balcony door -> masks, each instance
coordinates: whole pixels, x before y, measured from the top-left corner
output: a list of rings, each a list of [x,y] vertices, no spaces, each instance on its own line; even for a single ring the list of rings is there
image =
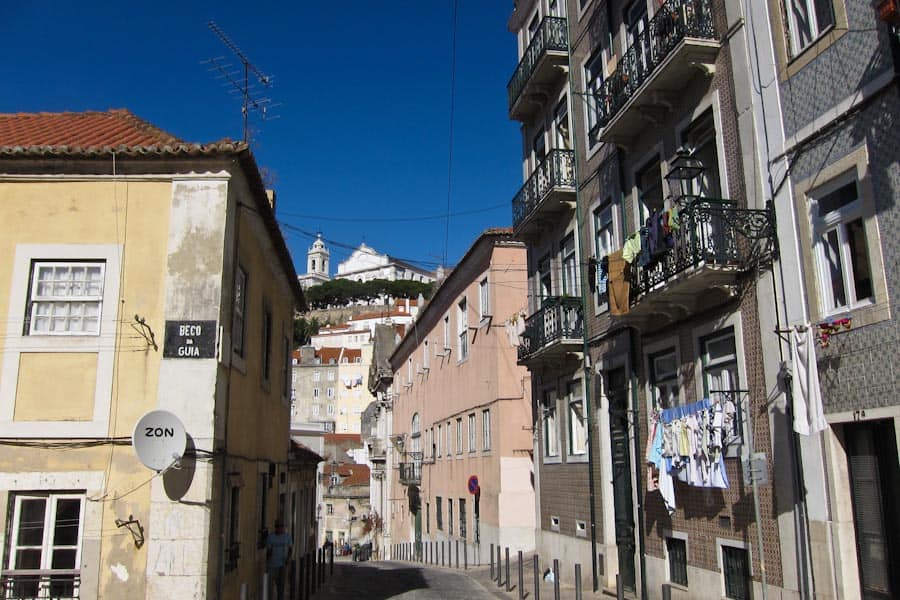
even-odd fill
[[[626,368],[618,367],[605,372],[606,391],[609,407],[610,435],[613,482],[614,518],[619,574],[626,590],[636,591],[635,540],[635,528],[629,432],[629,406]]]
[[[900,469],[898,465],[894,420],[879,420],[863,423],[851,424],[844,427],[848,460],[862,598],[866,600],[884,600],[897,597],[900,592],[900,576],[896,562],[900,553],[900,516],[897,505],[897,495],[900,490]]]
[[[625,56],[625,65],[633,65],[634,72],[630,82],[642,81],[650,69],[649,21],[646,0],[634,0],[627,8],[625,14],[626,36],[626,46],[634,52],[633,56]]]
[[[713,113],[711,109],[705,112],[691,123],[682,133],[682,145],[691,151],[694,157],[699,160],[704,168],[703,173],[694,180],[694,195],[709,198],[718,199],[722,197],[719,169],[719,160],[717,148],[717,139]]]

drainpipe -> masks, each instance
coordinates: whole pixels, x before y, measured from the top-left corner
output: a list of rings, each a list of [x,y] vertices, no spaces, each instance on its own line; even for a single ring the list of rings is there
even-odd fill
[[[599,576],[598,572],[596,522],[593,444],[593,424],[591,402],[591,376],[589,348],[586,324],[590,303],[590,291],[585,283],[589,280],[585,269],[589,268],[587,261],[579,259],[581,282],[580,288],[581,293],[583,357],[582,359],[585,411],[589,498],[591,550],[592,588],[595,593],[599,590]],[[583,257],[584,251],[581,241],[582,225],[583,218],[581,212],[582,203],[579,182],[579,145],[577,141],[579,128],[571,126],[573,153],[573,176],[575,184],[576,202],[575,214],[579,256]],[[571,105],[576,95],[574,80],[574,69],[571,44],[572,36],[570,18],[566,16],[569,101]],[[574,121],[574,111],[570,112]]]
[[[640,576],[641,598],[646,600],[647,596],[646,574],[644,517],[642,500],[643,496],[640,485],[640,471],[642,464],[641,456],[639,416],[640,412],[638,408],[638,380],[636,372],[637,360],[635,342],[635,327],[629,327],[629,335],[631,384],[632,410],[633,420],[632,429],[634,436],[634,452],[635,494],[638,531],[638,550],[640,565]]]

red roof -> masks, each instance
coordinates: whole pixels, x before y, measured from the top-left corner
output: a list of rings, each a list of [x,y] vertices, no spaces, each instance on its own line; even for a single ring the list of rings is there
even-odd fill
[[[324,347],[316,351],[316,355],[320,360],[322,365],[327,365],[333,359],[336,365],[339,361],[341,349],[342,348]]]
[[[326,462],[323,468],[323,474],[326,478],[331,476],[332,472],[336,472],[342,479],[340,484],[343,486],[364,485],[368,485],[370,481],[370,471],[368,466],[359,464],[345,463],[334,465]]]
[[[384,318],[406,316],[407,318],[411,314],[402,309],[395,308],[388,311],[362,313],[352,318],[351,321],[359,321],[364,320]],[[359,331],[365,331],[364,329]]]
[[[139,118],[126,109],[112,109],[104,112],[96,111],[81,112],[0,114],[0,147],[53,147],[86,148],[113,147],[148,147],[183,144],[183,141]]]

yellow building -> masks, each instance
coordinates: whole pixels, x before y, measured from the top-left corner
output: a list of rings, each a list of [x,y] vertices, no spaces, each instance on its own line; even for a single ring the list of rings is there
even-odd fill
[[[242,143],[187,144],[123,110],[79,113],[0,114],[0,482],[0,559],[0,596],[68,598],[263,598],[265,551],[258,543],[280,513],[292,527],[314,514],[314,489],[294,485],[288,468],[291,335],[294,310],[304,303],[292,262],[274,217],[274,195],[267,194],[250,150]],[[175,415],[187,431],[184,458],[158,473],[140,463],[130,442],[136,423],[147,411],[162,409]]]

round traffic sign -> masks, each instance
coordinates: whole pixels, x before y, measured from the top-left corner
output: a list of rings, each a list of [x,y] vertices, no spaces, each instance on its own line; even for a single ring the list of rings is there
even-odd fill
[[[476,475],[473,475],[468,478],[467,487],[470,494],[476,494],[480,489],[479,483],[478,479]]]

